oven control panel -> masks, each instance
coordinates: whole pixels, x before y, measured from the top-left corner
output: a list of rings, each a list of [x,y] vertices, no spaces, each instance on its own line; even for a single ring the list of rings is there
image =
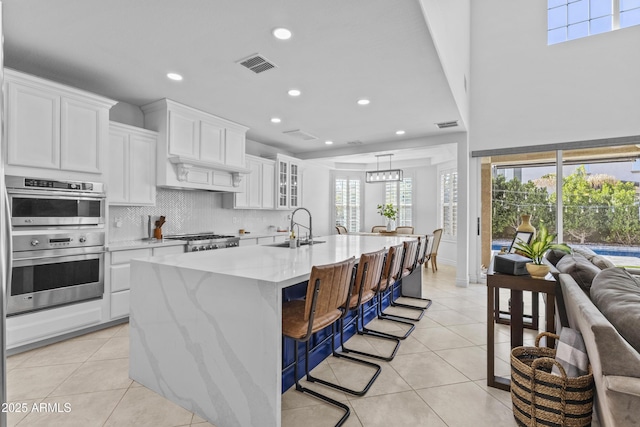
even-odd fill
[[[25,179],[24,186],[28,188],[44,188],[53,189],[74,190],[78,190],[93,191],[93,183],[83,182],[67,182],[50,180],[32,179]]]
[[[48,190],[55,190],[71,192],[102,193],[104,189],[103,183],[95,182],[65,181],[15,176],[7,175],[5,179],[7,188],[11,189]]]
[[[35,251],[87,247],[104,246],[105,242],[104,230],[98,231],[77,231],[64,233],[48,234],[19,234],[13,236],[13,252]]]

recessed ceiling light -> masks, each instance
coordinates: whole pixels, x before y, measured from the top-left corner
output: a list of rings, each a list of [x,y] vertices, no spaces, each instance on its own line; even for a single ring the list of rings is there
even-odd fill
[[[277,28],[275,29],[272,32],[275,38],[282,40],[286,40],[290,39],[292,35],[291,31],[285,28]]]
[[[274,123],[280,123],[281,121],[281,119],[277,117],[273,117],[272,119],[271,117],[271,122]]]
[[[297,89],[290,89],[288,92],[289,95],[293,97],[297,97],[297,96],[301,95],[301,91]]]
[[[404,135],[405,133],[405,131],[403,130],[398,130],[397,132],[396,130],[396,135]]]
[[[356,102],[360,105],[368,105],[370,102],[370,100],[368,99],[360,99]]]
[[[183,80],[183,79],[182,75],[175,73],[168,73],[167,76],[170,79],[175,81],[179,81]]]
[[[329,140],[325,141],[325,144],[328,145],[332,145],[333,143],[333,141]]]

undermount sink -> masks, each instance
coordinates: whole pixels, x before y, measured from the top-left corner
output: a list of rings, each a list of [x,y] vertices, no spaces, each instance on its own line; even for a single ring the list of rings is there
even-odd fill
[[[268,246],[288,248],[290,247],[290,245],[289,241],[285,241],[285,242],[267,245]],[[300,246],[303,246],[308,245],[312,242],[304,241],[300,241]],[[312,241],[314,245],[317,244],[325,243],[325,241],[318,240],[314,240]]]

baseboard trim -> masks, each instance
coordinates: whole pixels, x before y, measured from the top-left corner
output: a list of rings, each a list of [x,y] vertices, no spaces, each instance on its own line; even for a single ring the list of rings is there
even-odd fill
[[[123,318],[104,323],[79,330],[61,335],[53,337],[27,344],[12,348],[6,350],[6,355],[10,356],[52,344],[70,339],[79,336],[128,322],[129,318],[128,316]]]

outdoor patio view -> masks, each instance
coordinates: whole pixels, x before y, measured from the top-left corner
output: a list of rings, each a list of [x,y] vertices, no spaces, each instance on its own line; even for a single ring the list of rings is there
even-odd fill
[[[631,256],[640,256],[640,210],[638,192],[640,175],[637,161],[611,161],[563,166],[562,189],[562,211],[560,216],[563,222],[563,235],[560,241],[570,244],[586,245],[598,253],[606,255]],[[522,214],[531,214],[531,224],[538,230],[543,223],[551,233],[557,233],[556,220],[557,203],[555,167],[547,164],[542,166],[501,166],[493,168],[492,189],[492,250],[511,243]]]

